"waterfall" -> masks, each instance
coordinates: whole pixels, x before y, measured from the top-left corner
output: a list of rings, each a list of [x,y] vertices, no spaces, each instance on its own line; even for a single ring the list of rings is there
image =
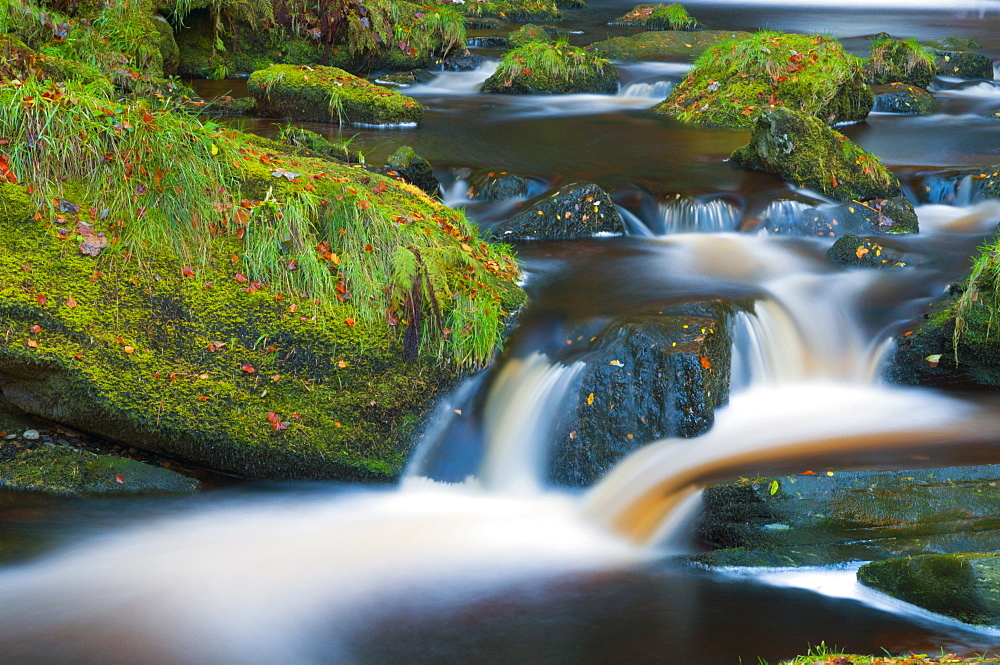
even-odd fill
[[[740,222],[740,210],[728,202],[718,199],[703,201],[692,199],[677,199],[660,205],[661,229],[663,234],[671,234],[691,232],[714,233],[735,231]]]

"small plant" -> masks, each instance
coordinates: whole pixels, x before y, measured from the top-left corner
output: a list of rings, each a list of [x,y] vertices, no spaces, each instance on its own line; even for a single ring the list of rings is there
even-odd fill
[[[693,30],[697,28],[698,24],[697,20],[690,16],[685,8],[679,3],[673,3],[665,6],[661,5],[649,16],[645,23],[647,30]]]
[[[926,88],[933,79],[937,68],[934,57],[929,53],[914,39],[896,40],[890,38],[873,41],[870,57],[865,65],[871,83],[877,85],[899,82],[908,83],[921,88]]]

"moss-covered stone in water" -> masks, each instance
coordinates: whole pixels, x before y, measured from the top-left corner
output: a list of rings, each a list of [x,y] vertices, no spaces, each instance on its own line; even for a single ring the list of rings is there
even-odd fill
[[[924,609],[975,625],[1000,626],[1000,553],[970,553],[966,554],[938,554],[892,559],[867,564],[858,569],[857,578],[862,584]]]
[[[618,89],[618,71],[609,61],[579,48],[563,44],[549,44],[533,42],[508,52],[494,73],[483,83],[481,91],[485,93],[528,94],[612,93]]]
[[[750,37],[751,33],[735,31],[722,32],[714,31],[687,32],[669,31],[650,31],[627,37],[616,37],[590,44],[586,49],[612,61],[623,62],[648,61],[677,61],[686,62],[699,56],[722,39],[740,39]]]
[[[852,234],[845,234],[839,238],[828,251],[828,255],[833,262],[839,265],[848,267],[885,268],[901,268],[906,266],[906,262],[893,252],[888,250],[881,244],[871,239],[858,237]]]
[[[402,146],[386,159],[386,167],[390,176],[398,177],[418,187],[425,192],[432,196],[438,196],[440,184],[434,175],[433,168],[427,160],[421,157],[409,146]]]
[[[933,49],[949,51],[949,50],[958,51],[964,51],[975,50],[983,48],[982,44],[974,39],[955,37],[949,37],[939,38],[924,42],[923,45]]]
[[[988,57],[981,54],[964,51],[936,51],[937,75],[958,78],[966,80],[986,80],[990,81],[994,79],[993,61]]]
[[[488,201],[501,201],[526,196],[529,190],[528,181],[524,176],[503,171],[498,172],[492,171],[479,171],[470,178],[467,193],[469,199]]]
[[[852,200],[841,204],[827,204],[803,211],[799,221],[801,226],[810,231],[807,235],[819,234],[831,237],[848,233],[863,235],[879,234],[884,235],[915,233],[919,231],[918,219],[912,203],[904,197],[900,196],[888,199],[875,199],[867,201]]]
[[[172,471],[125,458],[96,454],[61,446],[46,447],[26,451],[10,461],[0,464],[0,488],[35,491],[59,495],[102,494],[190,493],[200,489],[200,482]]]
[[[682,82],[675,87],[668,98],[652,108],[658,113],[673,115],[684,121],[715,126],[747,127],[767,109],[786,108],[819,118],[827,124],[859,121],[865,118],[871,109],[873,96],[865,80],[860,59],[845,52],[839,42],[817,35],[802,35],[771,32],[761,32],[743,39],[720,40],[697,59],[695,67]]]
[[[624,225],[621,217],[607,193],[592,183],[572,183],[561,188],[532,202],[523,213],[501,222],[490,229],[490,236],[505,241],[545,239],[575,239],[592,237],[599,233],[624,234]]]
[[[515,49],[525,45],[531,42],[552,43],[553,39],[543,27],[533,24],[527,24],[516,30],[508,34],[508,48]]]
[[[911,115],[928,115],[934,112],[938,106],[937,100],[926,90],[903,83],[892,83],[892,84],[873,88],[875,99],[873,110],[877,112],[906,114]]]
[[[930,85],[934,77],[936,69],[933,56],[926,52],[920,44],[913,40],[897,40],[889,38],[877,40],[872,44],[870,57],[865,63],[864,67],[870,85],[884,85],[894,83],[904,83],[923,89]]]
[[[423,117],[423,107],[414,100],[382,86],[378,86],[338,68],[317,66],[273,65],[267,69],[254,72],[248,81],[248,90],[256,101],[258,110],[262,115],[320,122],[371,125],[393,125],[418,123]]]
[[[641,26],[653,31],[661,31],[665,30],[680,31],[696,30],[698,26],[697,20],[690,16],[680,3],[673,3],[669,4],[643,4],[635,6],[631,11],[609,23],[609,25]]]
[[[552,0],[486,0],[482,2],[467,2],[463,4],[447,3],[447,7],[455,9],[474,21],[480,19],[502,19],[506,21],[523,22],[541,22],[561,20],[563,17],[556,2]],[[487,24],[473,23],[466,23],[471,27]]]
[[[816,117],[779,107],[763,112],[753,127],[749,144],[736,150],[731,157],[732,162],[748,168],[770,172],[799,187],[809,188],[836,199],[862,201],[891,198],[900,195],[900,182],[876,158],[842,135],[828,127]]]

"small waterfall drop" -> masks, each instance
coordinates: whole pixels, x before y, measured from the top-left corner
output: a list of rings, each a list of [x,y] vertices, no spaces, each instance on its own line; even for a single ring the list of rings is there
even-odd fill
[[[685,198],[667,202],[660,205],[661,229],[662,234],[695,233],[718,233],[735,231],[740,224],[740,212],[737,207],[725,201],[718,199],[703,201]]]
[[[668,81],[659,81],[652,83],[639,82],[622,86],[617,95],[622,98],[633,98],[646,99],[658,101],[662,100],[669,95],[673,87],[673,83]]]

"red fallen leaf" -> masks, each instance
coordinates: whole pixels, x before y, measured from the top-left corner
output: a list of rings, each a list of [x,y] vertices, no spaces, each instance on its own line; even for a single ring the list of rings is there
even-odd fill
[[[371,205],[369,201],[362,199],[361,199],[357,201],[357,207],[362,210],[368,209]]]
[[[181,273],[183,277],[192,277],[195,275],[194,271],[192,267],[187,265],[182,268]]]
[[[115,482],[118,484],[124,484],[125,480],[122,474],[116,474],[115,478]]]
[[[37,333],[41,332],[43,328],[39,325],[35,324],[37,325],[34,325],[29,328],[29,332],[34,334]]]
[[[366,244],[364,248],[366,252],[372,253],[374,251],[374,247],[370,244]]]
[[[352,318],[347,318],[346,317],[345,322],[349,327],[353,327],[356,325],[356,321]]]
[[[700,361],[701,366],[705,369],[709,369],[711,368],[711,364],[707,357],[702,357],[701,356]]]
[[[153,116],[147,111],[143,113],[143,118],[144,122],[148,123],[152,122],[153,118]]]
[[[115,341],[120,344],[124,344],[125,343],[122,337],[114,337]]]
[[[280,380],[281,376],[279,375],[272,375],[271,379],[273,382],[277,382]]]
[[[74,353],[74,358],[78,360],[82,359],[83,355],[79,353],[75,354]]]
[[[387,311],[387,323],[391,326],[395,326],[399,323],[400,319],[393,311]]]
[[[207,401],[211,398],[209,396],[205,396],[201,395],[203,396],[197,396],[196,400],[197,399],[201,401]]]
[[[275,431],[280,431],[286,429],[289,423],[280,421],[282,420],[280,418],[275,411],[271,411],[267,413],[266,419]]]
[[[525,75],[529,76],[533,74],[533,70],[526,68],[522,68],[522,69],[521,73]]]
[[[29,339],[27,342],[28,347],[32,348],[36,348],[39,346],[38,345],[37,341]]]
[[[39,305],[44,306],[47,304],[47,296],[43,294],[39,294],[36,298],[36,301]]]
[[[831,186],[835,188],[839,186],[839,183],[835,176],[831,176],[830,183],[831,181]]]
[[[809,470],[802,472],[801,476],[802,475],[814,475],[814,471],[810,470]]]
[[[248,279],[244,274],[240,273],[235,273],[234,278],[237,282],[244,283],[248,281]]]
[[[69,296],[66,301],[66,306],[70,308],[74,308],[77,307],[77,301],[72,297],[74,296]]]
[[[387,190],[387,186],[384,182],[380,182],[372,188],[372,191],[377,194],[382,194]]]
[[[241,366],[241,370],[247,373],[253,373],[256,371],[253,365],[249,363],[246,363]]]

